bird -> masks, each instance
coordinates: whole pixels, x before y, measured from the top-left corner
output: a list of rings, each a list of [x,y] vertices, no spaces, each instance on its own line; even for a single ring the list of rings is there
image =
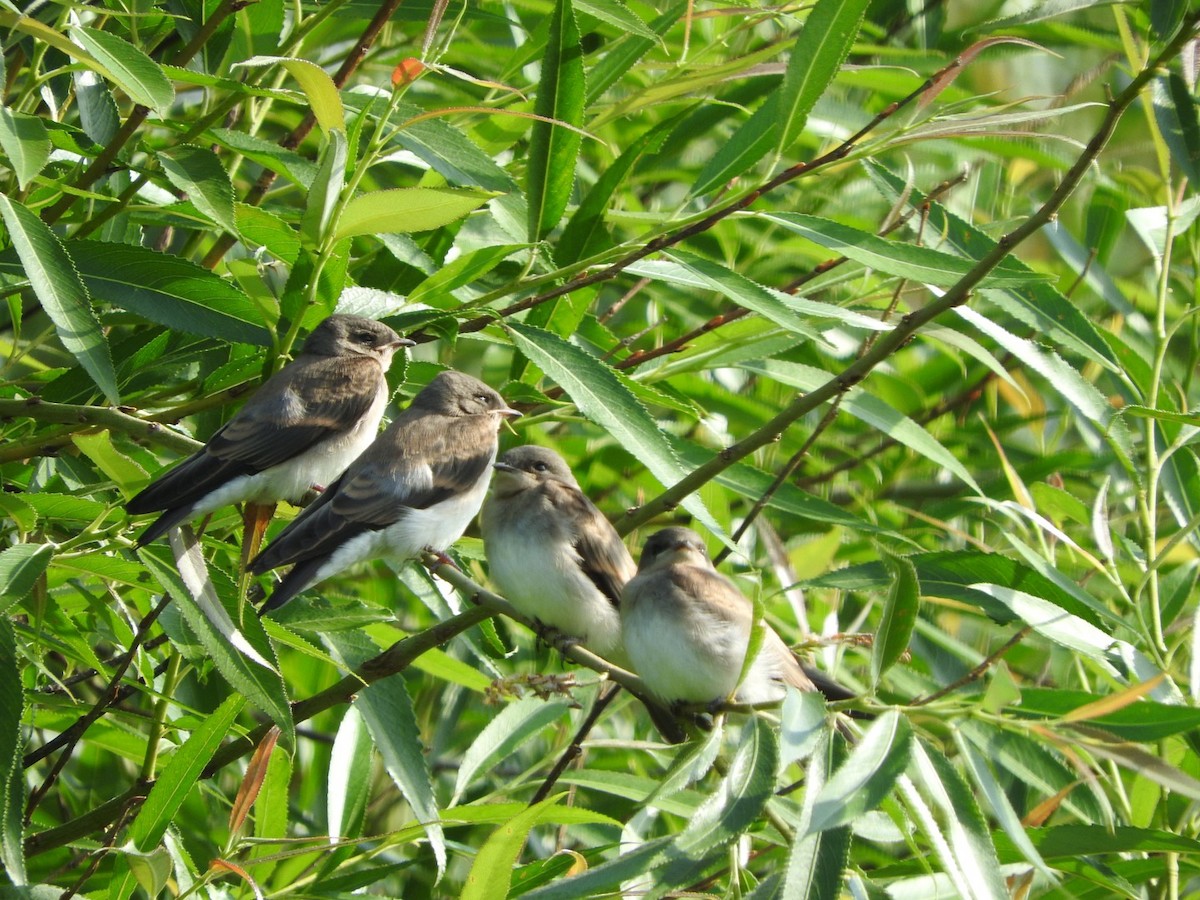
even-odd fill
[[[358,316],[335,314],[322,321],[309,335],[297,357],[268,379],[235,415],[216,432],[200,450],[144,488],[125,505],[129,514],[162,513],[136,540],[137,547],[145,546],[181,523],[238,502],[274,504],[278,500],[298,501],[314,486],[319,489],[337,477],[375,438],[389,397],[385,377],[397,349],[414,344],[383,323]]]
[[[416,557],[426,548],[441,553],[459,538],[479,511],[490,480],[498,446],[498,429],[503,418],[519,416],[494,389],[473,377],[451,369],[438,374],[368,448],[350,464],[341,477],[304,510],[247,567],[253,575],[293,564],[260,609],[260,615],[279,608],[305,589],[363,560],[387,556],[399,562]]]
[[[681,527],[669,527],[653,534],[644,545],[637,573],[626,585],[621,597],[621,628],[624,645],[636,671],[654,697],[669,705],[718,705],[730,697],[739,704],[764,704],[782,701],[788,686],[804,691],[820,690],[830,699],[849,699],[853,694],[821,672],[804,667],[771,626],[764,625],[760,650],[739,685],[753,624],[753,603],[710,562],[703,540],[695,531]]]
[[[495,463],[493,484],[479,519],[491,579],[519,612],[577,642],[622,668],[631,667],[622,643],[619,609],[621,590],[637,570],[633,558],[606,516],[585,496],[565,460],[552,449],[528,444],[508,451]]]

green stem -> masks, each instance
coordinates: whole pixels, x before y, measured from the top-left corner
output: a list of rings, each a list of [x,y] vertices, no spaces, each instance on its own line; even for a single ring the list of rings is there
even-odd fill
[[[147,738],[146,753],[142,765],[141,778],[146,781],[152,781],[155,776],[159,744],[165,727],[167,711],[179,681],[182,664],[182,656],[178,651],[172,650],[170,656],[167,670],[165,674],[161,694],[155,705],[151,726]]]

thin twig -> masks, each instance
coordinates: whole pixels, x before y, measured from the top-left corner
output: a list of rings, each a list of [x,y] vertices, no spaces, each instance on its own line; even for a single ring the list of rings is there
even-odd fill
[[[582,753],[582,744],[602,713],[618,695],[621,688],[617,685],[612,685],[594,702],[590,711],[581,724],[570,744],[560,756],[542,784],[530,800],[528,805],[533,806],[545,799],[550,793],[558,779],[566,769],[568,765]]]
[[[1008,641],[967,673],[955,681],[928,695],[911,702],[910,707],[921,706],[934,701],[956,690],[981,678],[995,663],[1029,634],[1032,630],[1032,626],[1026,625],[1013,634]]]
[[[114,703],[121,699],[122,691],[121,682],[139,647],[154,623],[170,602],[170,594],[164,594],[157,605],[142,619],[134,636],[128,652],[119,663],[108,683],[105,692],[88,711],[54,739],[24,757],[24,766],[28,767],[60,747],[65,748],[39,787],[31,791],[26,807],[25,820],[27,825],[37,806],[56,781],[71,754],[73,748],[90,726]]]

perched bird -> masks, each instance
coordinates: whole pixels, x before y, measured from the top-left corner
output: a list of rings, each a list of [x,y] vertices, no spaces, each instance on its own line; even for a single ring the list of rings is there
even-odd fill
[[[298,500],[313,487],[320,488],[339,476],[349,463],[374,440],[389,396],[384,376],[397,349],[414,344],[382,323],[357,316],[333,315],[321,322],[308,337],[297,357],[265,382],[233,418],[220,428],[199,451],[146,487],[126,504],[131,515],[161,510],[163,514],[138,537],[138,546],[146,545],[180,523],[237,502],[270,503],[280,500]]]
[[[621,589],[637,570],[633,560],[614,527],[583,493],[565,461],[554,451],[530,444],[506,452],[494,466],[496,473],[491,491],[482,509],[481,524],[491,578],[505,597],[523,614],[581,643],[604,658],[626,669],[630,665],[621,641],[619,607]]]
[[[518,416],[495,390],[475,378],[456,371],[445,371],[436,376],[386,429],[317,500],[303,510],[247,568],[257,574],[294,563],[262,608],[263,613],[280,607],[305,588],[363,560],[387,556],[400,561],[417,556],[425,548],[441,552],[460,537],[483,503],[497,450],[497,433],[502,417]]]
[[[753,605],[736,586],[713,567],[701,537],[687,528],[673,527],[656,532],[645,544],[636,576],[627,583],[621,599],[621,627],[626,650],[638,674],[652,693],[664,702],[708,704],[723,701],[736,689],[734,702],[752,704],[781,701],[789,685],[805,691],[820,690],[832,699],[846,699],[854,695],[821,673],[805,669],[775,631],[765,625],[761,648],[743,680],[738,684],[753,624]]]

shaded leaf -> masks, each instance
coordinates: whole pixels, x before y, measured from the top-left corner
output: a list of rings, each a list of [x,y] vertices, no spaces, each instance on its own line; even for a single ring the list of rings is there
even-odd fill
[[[198,209],[231,234],[237,234],[237,226],[235,218],[233,189],[228,174],[215,153],[208,149],[184,144],[180,144],[157,154],[167,176],[176,187],[187,194],[188,198]]]
[[[557,224],[565,210],[575,178],[575,168],[582,137],[578,131],[555,124],[561,122],[579,129],[583,123],[585,81],[580,37],[570,0],[556,0],[550,23],[545,54],[541,63],[541,75],[534,110],[538,116],[555,121],[535,121],[531,130],[526,193],[528,208],[528,239],[532,242],[538,241]]]
[[[152,109],[161,117],[166,115],[174,100],[174,88],[160,66],[142,51],[118,36],[98,29],[83,27],[71,27],[70,31],[71,37],[89,52],[103,67],[102,73],[111,78],[134,102]]]
[[[68,351],[77,358],[111,404],[118,405],[120,401],[110,350],[85,288],[69,257],[56,236],[36,215],[22,205],[0,194],[0,212],[24,272],[44,310],[54,323],[60,340]]]
[[[0,106],[0,148],[8,158],[9,166],[17,176],[19,186],[23,189],[39,174],[50,158],[51,144],[46,127],[40,118],[12,111]]]

